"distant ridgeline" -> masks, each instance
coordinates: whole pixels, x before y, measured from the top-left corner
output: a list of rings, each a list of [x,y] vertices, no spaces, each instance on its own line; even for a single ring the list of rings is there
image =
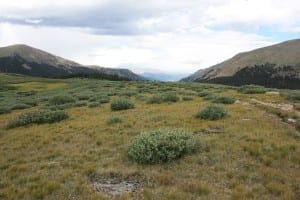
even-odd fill
[[[232,85],[256,84],[270,87],[292,89],[300,89],[300,39],[296,39],[257,49],[250,51],[237,54],[231,58],[220,63],[207,68],[198,70],[193,74],[181,80],[183,81],[193,81],[211,83],[216,83]]]
[[[49,53],[26,45],[11,45],[13,46],[4,47],[0,48],[0,72],[20,74],[37,77],[58,78],[80,77],[91,78],[114,80],[142,80],[142,78],[128,69],[122,69],[108,68],[97,66],[90,66],[82,65],[73,61],[69,60],[53,55]]]
[[[248,66],[243,68],[236,72],[233,76],[225,77],[218,77],[210,79],[196,79],[195,82],[209,83],[213,83],[238,86],[248,84],[253,84],[262,85],[267,87],[287,89],[300,89],[300,85],[299,72],[300,66],[286,66],[278,67],[274,64],[267,63],[262,65]]]
[[[99,73],[94,73],[92,74],[72,74],[60,77],[61,78],[85,78],[98,79],[103,80],[120,81],[131,81],[133,80],[125,77],[124,77],[116,75],[103,74]]]

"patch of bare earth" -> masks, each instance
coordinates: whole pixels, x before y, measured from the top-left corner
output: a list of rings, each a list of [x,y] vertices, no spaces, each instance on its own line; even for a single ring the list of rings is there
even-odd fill
[[[89,180],[96,191],[105,193],[106,194],[112,196],[120,196],[124,194],[130,194],[134,200],[136,197],[136,192],[142,188],[146,186],[150,186],[150,180],[146,177],[138,173],[125,174],[110,172],[111,173],[99,174],[93,173],[88,176]]]

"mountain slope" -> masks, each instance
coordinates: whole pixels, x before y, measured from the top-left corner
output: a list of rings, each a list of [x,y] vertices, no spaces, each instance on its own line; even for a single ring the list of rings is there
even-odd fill
[[[93,74],[109,76],[117,76],[123,78],[137,80],[141,79],[139,76],[127,69],[119,69],[107,68],[96,66],[85,66],[75,62],[59,57],[38,49],[25,45],[11,45],[13,46],[4,47],[0,48],[0,72],[15,73],[33,76],[48,77],[55,78],[72,76],[81,75],[93,75]]]
[[[289,88],[300,89],[300,39],[297,39],[266,47],[243,53],[238,54],[232,58],[221,63],[205,69],[201,69],[182,81],[195,81],[202,82],[219,83],[233,85],[254,84],[265,85],[263,86],[282,88]]]

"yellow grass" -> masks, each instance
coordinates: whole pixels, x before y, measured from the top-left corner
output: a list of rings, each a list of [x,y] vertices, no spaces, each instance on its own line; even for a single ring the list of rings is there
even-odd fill
[[[18,88],[18,90],[23,91],[34,90],[39,91],[48,90],[52,90],[59,89],[63,88],[67,86],[67,83],[57,82],[58,83],[50,82],[27,82],[23,83],[11,84],[9,85],[14,86]]]
[[[197,199],[201,198],[212,199],[299,199],[300,172],[299,168],[300,160],[300,141],[290,137],[285,133],[289,130],[294,131],[294,127],[281,122],[278,118],[255,106],[238,104],[224,105],[230,115],[225,118],[217,121],[198,120],[194,116],[199,109],[211,103],[195,96],[193,101],[181,101],[170,104],[147,104],[132,97],[136,108],[124,111],[112,112],[108,103],[95,108],[80,107],[67,109],[70,118],[59,123],[40,125],[33,125],[7,130],[3,130],[5,123],[22,111],[18,111],[0,116],[1,129],[0,134],[0,199],[111,199],[112,197],[94,190],[87,176],[90,172],[118,172],[122,173],[139,172],[152,180],[153,186],[144,188],[138,192],[138,199]],[[167,164],[157,165],[139,165],[129,160],[126,156],[126,148],[133,138],[142,131],[155,129],[162,127],[172,127],[187,128],[194,132],[200,144],[200,148],[196,153],[188,155],[179,160]],[[250,102],[250,98],[256,98],[260,100],[282,102],[286,101],[282,97],[262,94],[256,95],[244,95],[229,89],[225,94],[240,100]],[[48,83],[30,82],[15,85],[22,90],[46,90],[64,87],[64,83]],[[123,122],[118,124],[108,125],[105,120],[115,115],[122,116]],[[203,129],[219,129],[221,133],[211,134],[204,134]],[[128,193],[114,199],[130,199]]]

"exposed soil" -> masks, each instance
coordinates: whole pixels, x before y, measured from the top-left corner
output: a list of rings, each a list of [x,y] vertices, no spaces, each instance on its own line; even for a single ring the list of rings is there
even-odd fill
[[[150,186],[150,180],[146,177],[138,173],[125,174],[110,172],[111,173],[99,174],[93,173],[89,175],[89,180],[91,183],[94,189],[98,191],[98,192],[102,192],[112,196],[119,196],[127,193],[131,195],[133,199],[136,199],[135,194],[138,190],[145,186]]]

